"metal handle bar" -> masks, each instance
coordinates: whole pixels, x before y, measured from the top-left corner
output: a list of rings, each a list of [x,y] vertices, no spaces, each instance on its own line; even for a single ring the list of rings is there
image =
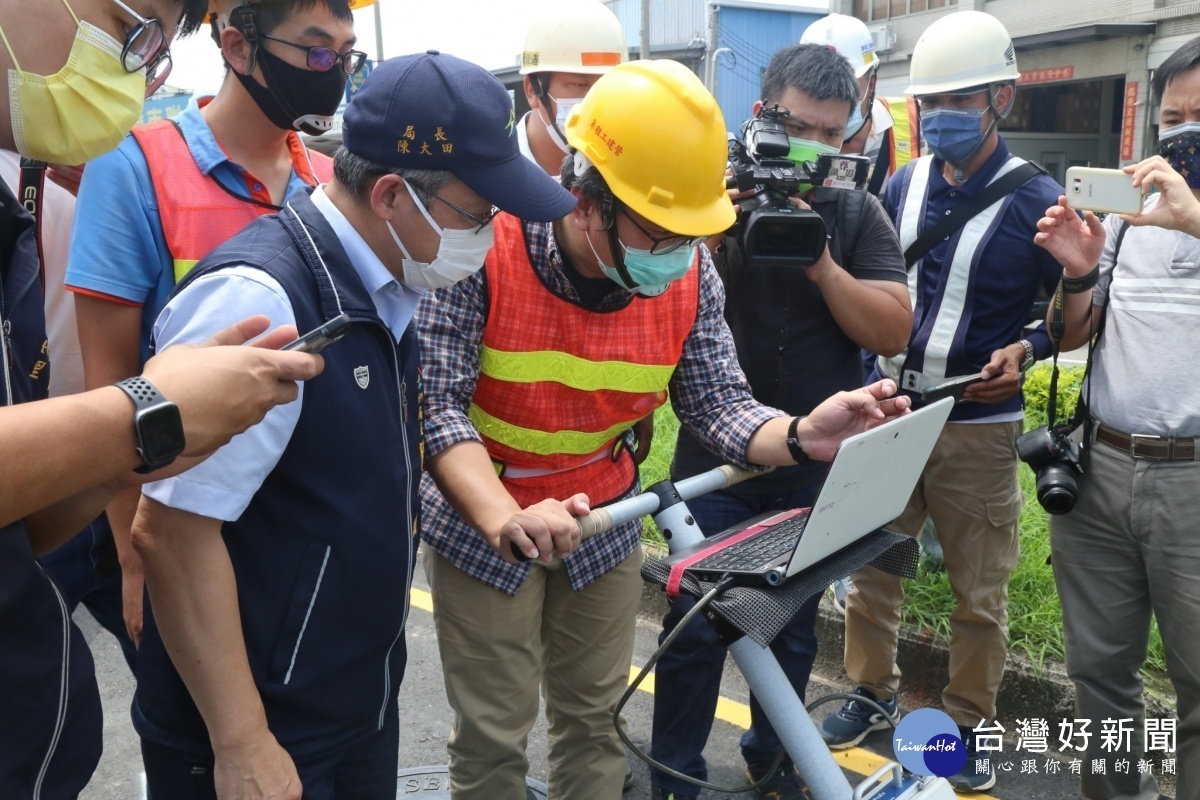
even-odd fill
[[[592,510],[589,515],[576,519],[583,539],[608,531],[619,525],[658,512],[662,498],[653,491],[647,491],[608,506]],[[727,464],[674,483],[675,495],[685,501],[712,491],[723,489],[762,474],[768,470],[749,470]],[[511,551],[519,561],[529,561],[528,557],[517,548],[515,544],[510,543]]]
[[[661,497],[651,490],[607,506],[593,510],[587,516],[576,519],[583,539],[605,532],[619,525],[659,511]],[[752,471],[727,464],[675,483],[675,492],[680,499],[685,501],[712,491],[723,489],[765,473],[761,470]]]

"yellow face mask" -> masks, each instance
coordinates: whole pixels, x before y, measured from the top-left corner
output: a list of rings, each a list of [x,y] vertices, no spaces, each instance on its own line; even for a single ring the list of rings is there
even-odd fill
[[[63,0],[76,22],[77,31],[67,63],[53,76],[41,76],[23,71],[2,28],[0,35],[14,65],[8,76],[13,137],[18,153],[42,161],[72,165],[81,164],[116,147],[140,117],[145,99],[146,83],[142,72],[127,73],[121,59],[123,45],[107,33],[86,22],[81,22],[67,3]]]

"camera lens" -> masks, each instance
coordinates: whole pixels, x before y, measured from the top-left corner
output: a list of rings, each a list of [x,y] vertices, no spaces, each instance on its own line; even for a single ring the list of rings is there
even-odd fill
[[[1082,187],[1078,185],[1073,185],[1072,187],[1072,191],[1077,194],[1080,194],[1082,191]]]
[[[1038,501],[1049,514],[1060,515],[1068,513],[1072,510],[1078,495],[1077,482],[1074,474],[1069,468],[1059,465],[1049,465],[1037,473],[1036,489]]]

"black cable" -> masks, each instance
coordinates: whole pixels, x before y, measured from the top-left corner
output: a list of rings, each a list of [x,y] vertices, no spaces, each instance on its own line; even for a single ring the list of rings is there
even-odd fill
[[[706,607],[733,582],[729,576],[724,576],[714,587],[697,601],[652,655],[626,690],[614,708],[612,716],[617,733],[627,747],[641,760],[653,768],[669,776],[698,787],[729,794],[737,794],[756,790],[774,776],[775,772],[782,763],[785,752],[782,748],[761,780],[738,787],[726,787],[691,777],[658,762],[635,745],[628,736],[621,725],[621,713],[628,701],[660,658],[696,615]]]
[[[850,693],[833,693],[819,698],[806,705],[806,711],[810,712],[817,707],[834,700],[853,701],[860,702],[880,713],[893,729],[897,728],[897,723],[880,703],[860,694]]]

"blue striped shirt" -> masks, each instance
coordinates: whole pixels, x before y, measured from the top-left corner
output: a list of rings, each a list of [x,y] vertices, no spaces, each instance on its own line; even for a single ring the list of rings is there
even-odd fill
[[[728,462],[747,468],[746,453],[750,439],[762,424],[785,413],[756,402],[736,358],[735,346],[723,315],[724,289],[706,248],[701,248],[699,301],[696,320],[685,341],[681,358],[669,384],[673,407],[683,427]],[[457,442],[483,440],[467,416],[480,371],[479,352],[487,319],[488,293],[486,274],[483,270],[457,284],[427,295],[419,305],[416,319],[421,347],[425,405],[425,455],[431,458]],[[507,594],[516,595],[532,564],[510,565],[453,510],[427,473],[422,480],[421,538],[455,566],[480,581]],[[563,561],[572,587],[578,591],[623,561],[638,545],[642,522],[634,521],[587,540]],[[524,231],[533,266],[544,285],[560,298],[579,304],[579,295],[564,272],[551,223],[524,222]],[[602,312],[620,308],[637,299],[616,284],[595,310]]]

